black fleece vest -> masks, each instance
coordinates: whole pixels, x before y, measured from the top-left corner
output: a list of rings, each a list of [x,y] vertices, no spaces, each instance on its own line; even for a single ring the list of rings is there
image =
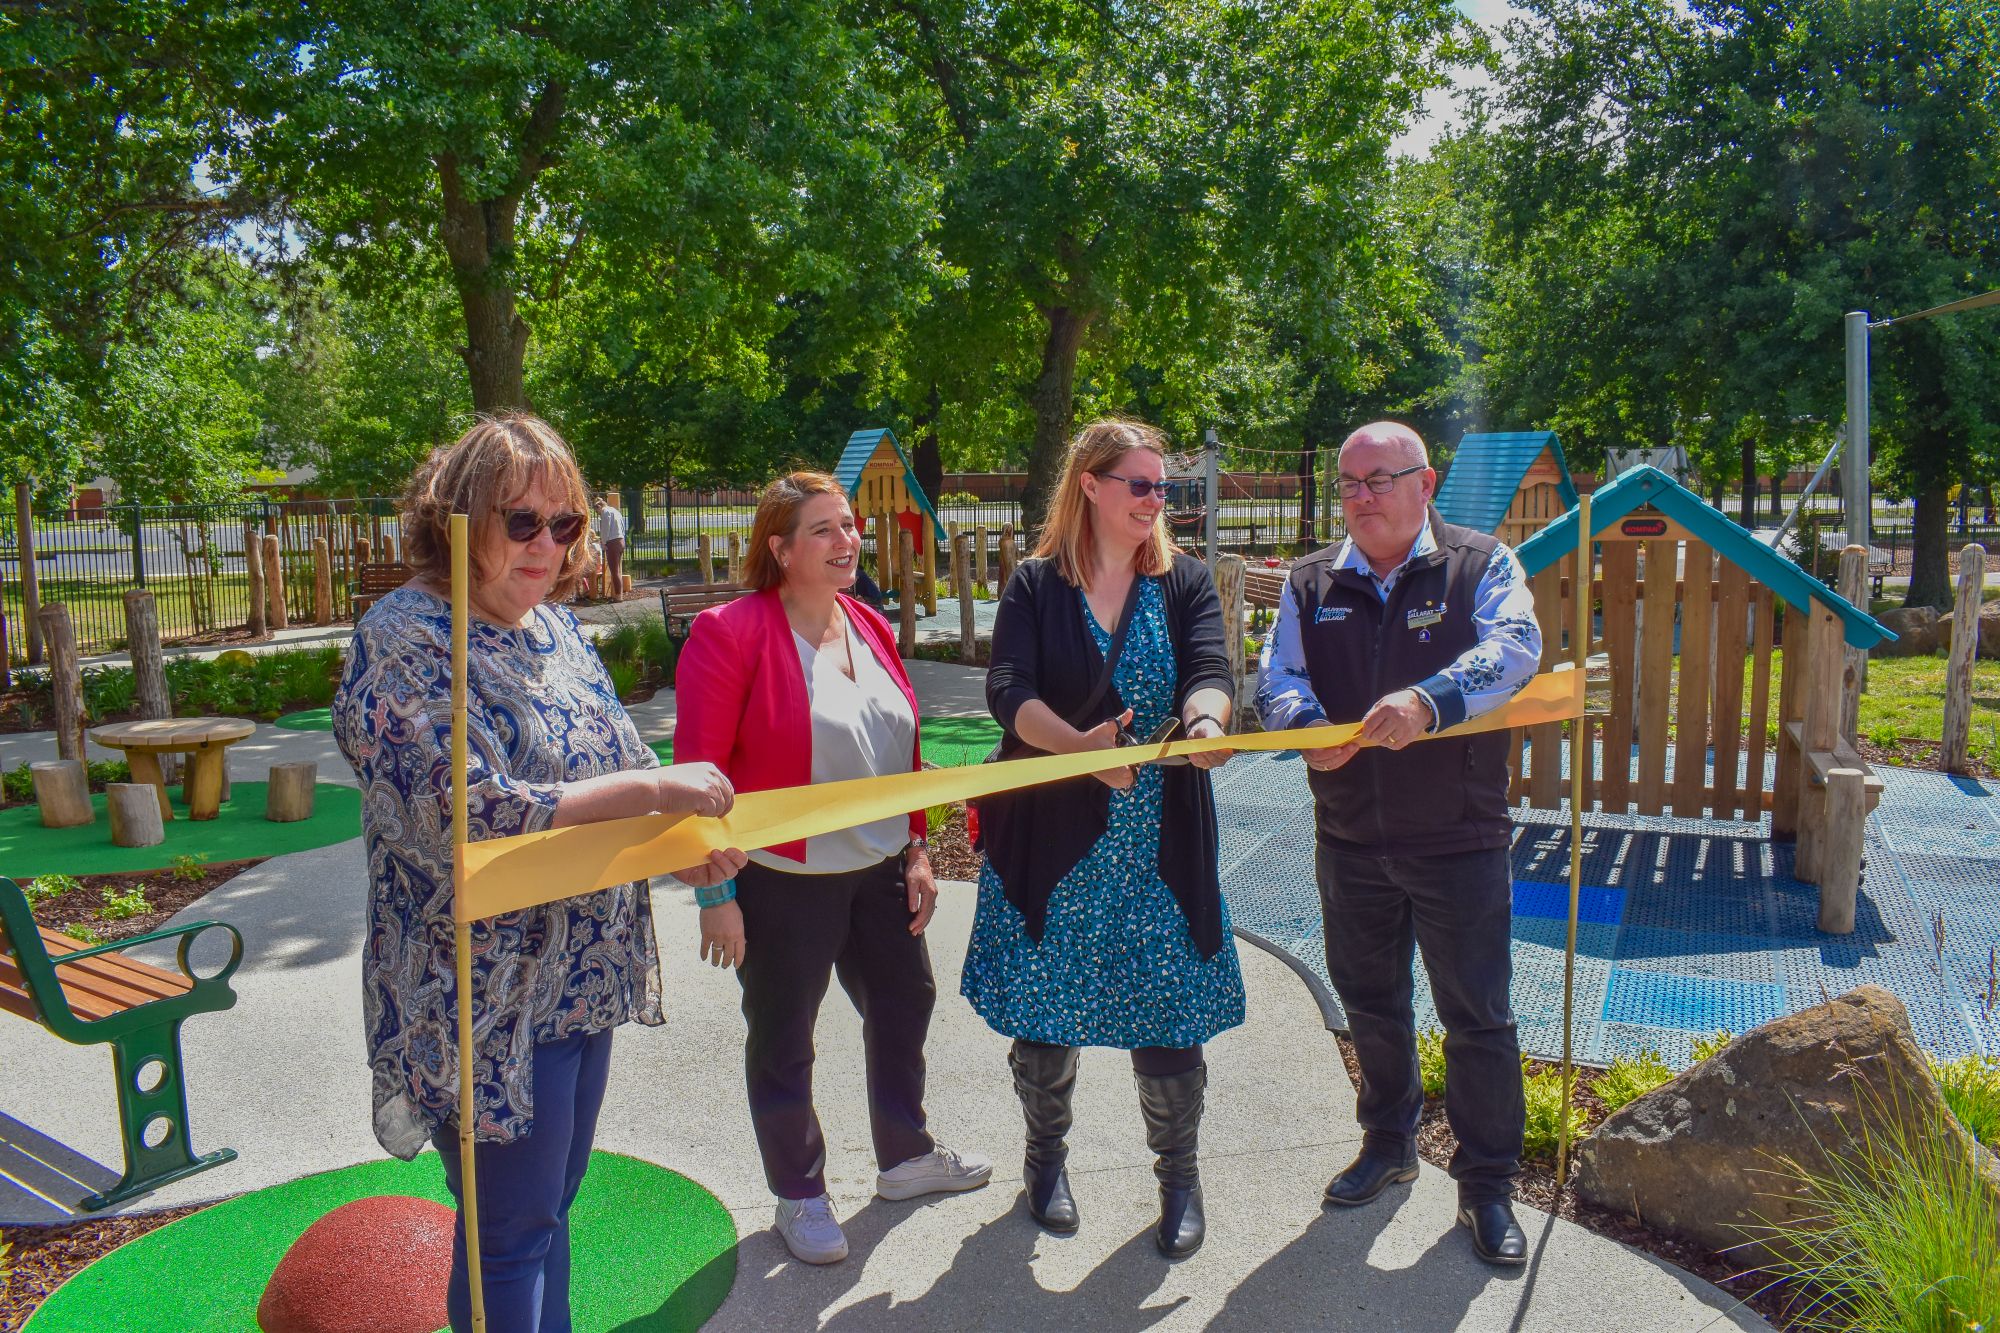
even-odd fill
[[[1358,722],[1383,695],[1418,684],[1439,671],[1477,642],[1473,616],[1476,590],[1497,543],[1476,531],[1442,523],[1433,510],[1431,524],[1438,551],[1409,562],[1384,602],[1365,573],[1333,568],[1338,546],[1299,560],[1289,576],[1300,613],[1299,627],[1310,683],[1330,722]],[[1346,851],[1395,856],[1445,854],[1507,846],[1512,834],[1506,795],[1507,732],[1489,732],[1456,739],[1420,741],[1399,751],[1367,746],[1338,771],[1309,773],[1320,840]]]

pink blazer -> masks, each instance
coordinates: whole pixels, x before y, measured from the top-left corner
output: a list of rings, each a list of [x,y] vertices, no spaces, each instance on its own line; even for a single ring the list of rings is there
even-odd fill
[[[811,779],[811,723],[805,681],[791,629],[777,591],[770,588],[699,613],[676,667],[675,761],[715,763],[739,793],[808,785]],[[917,717],[917,704],[886,619],[863,603],[842,595],[839,601],[855,630],[896,682]],[[803,840],[770,847],[777,856],[804,861]],[[910,813],[912,837],[928,831],[924,810]],[[922,766],[920,737],[912,753],[912,771]]]

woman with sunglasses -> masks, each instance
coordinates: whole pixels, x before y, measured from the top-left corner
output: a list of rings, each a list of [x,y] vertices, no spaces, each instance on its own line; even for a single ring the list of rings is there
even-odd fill
[[[744,1061],[752,1127],[775,1203],[775,1229],[794,1257],[814,1265],[839,1262],[849,1251],[826,1186],[827,1146],[812,1100],[815,1022],[830,981],[836,977],[862,1017],[867,1091],[879,1196],[891,1200],[978,1188],[991,1176],[986,1158],[953,1152],[931,1135],[922,1102],[926,1078],[925,1043],[936,996],[925,932],[937,900],[920,811],[756,851],[731,884],[700,890],[703,958],[738,971],[747,1030]],[[852,596],[861,542],[844,486],[831,475],[801,470],[767,486],[755,514],[743,579],[756,592],[698,615],[677,666],[677,755],[713,761],[744,792],[907,773],[921,765],[916,700],[886,620]]]
[[[1065,1171],[1072,1094],[1082,1045],[1129,1050],[1162,1200],[1155,1245],[1172,1259],[1193,1254],[1205,1236],[1196,1155],[1206,1076],[1201,1043],[1243,1021],[1245,995],[1217,873],[1217,830],[1208,770],[1228,757],[1219,750],[1178,766],[1146,765],[1029,789],[979,803],[980,840],[986,859],[961,991],[995,1030],[1014,1039],[1010,1062],[1028,1128],[1024,1176],[1029,1212],[1047,1231],[1073,1233],[1080,1223]],[[1224,616],[1206,566],[1172,547],[1164,527],[1164,441],[1150,426],[1115,420],[1087,425],[1073,441],[1037,548],[1005,587],[995,621],[987,698],[1009,754],[1107,749],[1129,735],[1211,737],[1226,734],[1233,698]]]
[[[419,468],[402,502],[403,545],[416,577],[377,602],[358,623],[333,711],[335,737],[359,778],[371,894],[362,970],[365,1033],[372,1068],[375,1135],[388,1152],[408,1160],[435,1142],[453,1195],[460,1194],[455,950],[452,887],[450,516],[469,515],[471,581],[467,694],[470,836],[476,840],[656,812],[724,815],[734,802],[730,782],[710,764],[660,765],[617,700],[604,665],[562,602],[584,576],[584,487],[568,447],[547,424],[525,414],[481,421]],[[661,1024],[661,975],[646,884],[635,882],[492,918],[472,926],[475,1146],[486,1328],[556,1333],[570,1328],[568,1211],[584,1175],[607,1082],[612,1029],[628,1021]],[[471,1328],[462,1211],[446,1303],[454,1331]],[[696,885],[724,881],[746,862],[733,848],[677,874]]]

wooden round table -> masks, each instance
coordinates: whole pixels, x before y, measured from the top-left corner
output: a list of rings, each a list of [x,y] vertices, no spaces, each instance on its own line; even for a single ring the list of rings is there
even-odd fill
[[[191,755],[185,788],[191,820],[208,820],[218,817],[226,746],[254,735],[255,724],[242,718],[198,717],[124,722],[104,725],[89,732],[93,741],[106,748],[124,751],[135,781],[155,786],[163,820],[171,821],[173,817],[159,756],[173,752]]]

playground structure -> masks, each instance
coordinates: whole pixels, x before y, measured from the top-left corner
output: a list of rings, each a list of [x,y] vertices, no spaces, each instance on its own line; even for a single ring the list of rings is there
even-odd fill
[[[1495,535],[1514,548],[1578,505],[1578,493],[1570,474],[1560,440],[1554,431],[1471,433],[1463,437],[1433,500],[1439,513],[1450,523]]]
[[[873,534],[876,541],[877,581],[886,594],[893,587],[899,602],[907,602],[905,580],[897,565],[895,531],[909,532],[914,548],[911,578],[929,616],[936,614],[936,554],[942,526],[930,498],[924,492],[901,445],[887,427],[854,431],[847,441],[833,474],[845,489],[864,537]]]
[[[1649,466],[1632,469],[1596,493],[1589,513],[1595,564],[1586,591],[1597,610],[1598,641],[1587,646],[1608,664],[1609,706],[1586,715],[1566,748],[1561,723],[1519,730],[1513,735],[1511,794],[1534,809],[1559,809],[1569,763],[1580,761],[1585,810],[1759,823],[1768,812],[1773,839],[1797,839],[1795,875],[1820,887],[1820,930],[1840,935],[1853,930],[1866,815],[1880,799],[1882,784],[1855,750],[1853,729],[1864,650],[1894,635],[1872,618],[1760,542],[1667,474]],[[1569,657],[1564,630],[1576,623],[1578,516],[1574,509],[1519,546],[1544,636],[1544,669]],[[1843,556],[1843,581],[1858,598],[1865,563],[1860,549]],[[1775,720],[1775,770],[1768,788],[1764,776]]]

